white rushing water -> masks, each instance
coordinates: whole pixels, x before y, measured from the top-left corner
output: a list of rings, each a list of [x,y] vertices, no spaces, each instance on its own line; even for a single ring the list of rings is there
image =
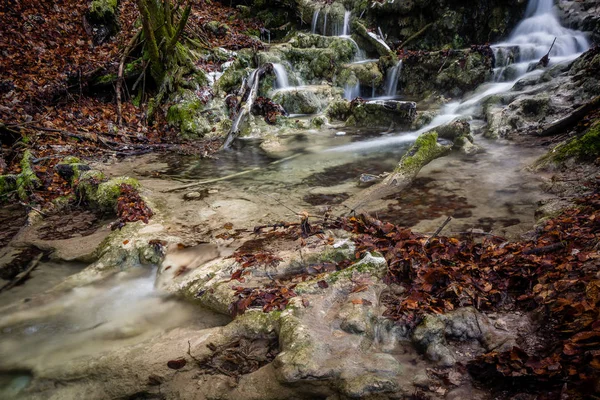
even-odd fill
[[[526,76],[532,76],[543,73],[539,70],[532,70],[542,57],[552,48],[550,55],[550,63],[554,64],[571,61],[589,48],[589,44],[584,34],[561,26],[555,13],[552,0],[530,0],[527,10],[525,19],[518,24],[506,42],[502,42],[492,46],[497,60],[497,65],[492,82],[483,84],[471,95],[459,102],[454,102],[447,104],[440,110],[440,114],[424,127],[416,131],[395,133],[395,135],[367,141],[354,143],[334,148],[330,151],[359,151],[408,142],[412,141],[419,135],[447,123],[459,117],[471,117],[483,100],[489,96],[509,91],[517,81]],[[386,90],[389,94],[390,86],[386,83]],[[374,34],[368,33],[375,38],[380,39]],[[389,78],[391,81],[393,73],[389,73]]]
[[[313,14],[311,26],[311,33],[316,34],[317,32],[317,27],[318,19],[320,11],[319,9],[316,9]]]
[[[289,81],[286,69],[282,64],[277,63],[273,63],[273,67],[276,77],[276,88],[279,89],[283,89],[289,87]]]
[[[357,81],[354,85],[348,84],[345,85],[344,90],[344,98],[349,101],[350,101],[360,96],[360,83]]]
[[[391,97],[395,96],[397,91],[398,82],[402,67],[402,59],[396,65],[388,69],[386,76],[386,81],[385,85],[386,91],[386,96]]]
[[[343,25],[342,36],[346,36],[350,35],[350,25],[351,11],[346,10],[344,14],[344,20]]]

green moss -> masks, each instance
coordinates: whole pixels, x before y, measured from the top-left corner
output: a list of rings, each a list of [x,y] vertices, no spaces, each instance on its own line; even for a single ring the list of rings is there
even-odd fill
[[[438,135],[436,131],[421,134],[417,139],[415,143],[403,157],[395,171],[411,175],[415,174],[425,165],[432,160],[450,151],[451,146],[443,146],[437,143]]]
[[[40,185],[40,181],[37,177],[31,166],[31,161],[32,155],[28,149],[24,153],[20,163],[21,173],[17,175],[17,192],[20,199],[24,200],[28,200],[28,192]]]
[[[95,85],[106,85],[116,81],[117,79],[117,75],[115,74],[106,74],[95,79],[94,82]]]
[[[331,103],[326,111],[327,116],[332,119],[342,121],[346,121],[351,113],[351,109],[350,102],[343,100],[339,100]]]
[[[17,176],[15,175],[0,175],[0,195],[4,195],[15,190],[17,187]]]
[[[169,108],[167,114],[167,121],[172,126],[178,127],[182,135],[186,137],[202,137],[212,129],[211,125],[204,115],[200,112],[204,110],[204,105],[195,93],[190,90],[182,89],[172,97],[172,104]]]
[[[558,163],[562,163],[570,159],[586,162],[587,161],[593,161],[600,157],[600,121],[596,121],[583,136],[576,137],[571,139],[565,143],[559,145],[552,150],[537,163],[540,166],[547,164],[551,162]]]
[[[136,179],[128,177],[118,177],[110,180],[99,185],[95,194],[95,201],[101,209],[110,210],[115,210],[117,199],[121,193],[120,188],[121,184],[127,184],[136,189],[140,189],[140,184]]]
[[[108,28],[111,34],[117,33],[119,27],[118,14],[118,0],[94,0],[90,3],[89,10],[89,19],[94,24],[102,24]]]

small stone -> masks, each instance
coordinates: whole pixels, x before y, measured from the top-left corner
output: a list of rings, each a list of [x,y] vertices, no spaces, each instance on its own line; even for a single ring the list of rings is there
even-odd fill
[[[210,194],[215,194],[219,192],[219,190],[215,189],[209,189],[207,193]]]
[[[346,132],[340,131],[338,132],[337,133],[336,131],[335,136],[345,136],[346,134]]]
[[[187,193],[182,197],[186,200],[198,200],[202,198],[202,194],[198,192],[191,192]]]

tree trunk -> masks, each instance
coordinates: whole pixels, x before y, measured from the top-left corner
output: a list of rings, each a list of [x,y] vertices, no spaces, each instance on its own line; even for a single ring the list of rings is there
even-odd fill
[[[150,119],[156,107],[161,103],[166,93],[174,90],[183,76],[196,70],[191,50],[180,43],[184,29],[187,23],[191,10],[191,2],[188,3],[177,22],[174,20],[177,16],[177,8],[171,0],[136,0],[141,15],[143,34],[143,45],[144,57],[149,63],[150,75],[157,85],[158,91],[156,96],[151,102],[148,112]]]

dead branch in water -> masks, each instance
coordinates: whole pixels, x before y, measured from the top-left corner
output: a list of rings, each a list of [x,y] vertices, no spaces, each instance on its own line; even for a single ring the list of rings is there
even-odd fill
[[[546,55],[545,55],[539,60],[538,65],[542,65],[544,68],[548,66],[550,58],[549,60],[549,57],[550,53],[555,43],[557,38],[555,37],[553,42],[551,46]]]
[[[8,290],[16,286],[25,280],[26,280],[29,275],[38,265],[44,253],[37,255],[33,260],[31,260],[26,270],[20,273],[12,280],[4,285],[5,286],[0,287],[0,292],[5,291],[3,290]]]

